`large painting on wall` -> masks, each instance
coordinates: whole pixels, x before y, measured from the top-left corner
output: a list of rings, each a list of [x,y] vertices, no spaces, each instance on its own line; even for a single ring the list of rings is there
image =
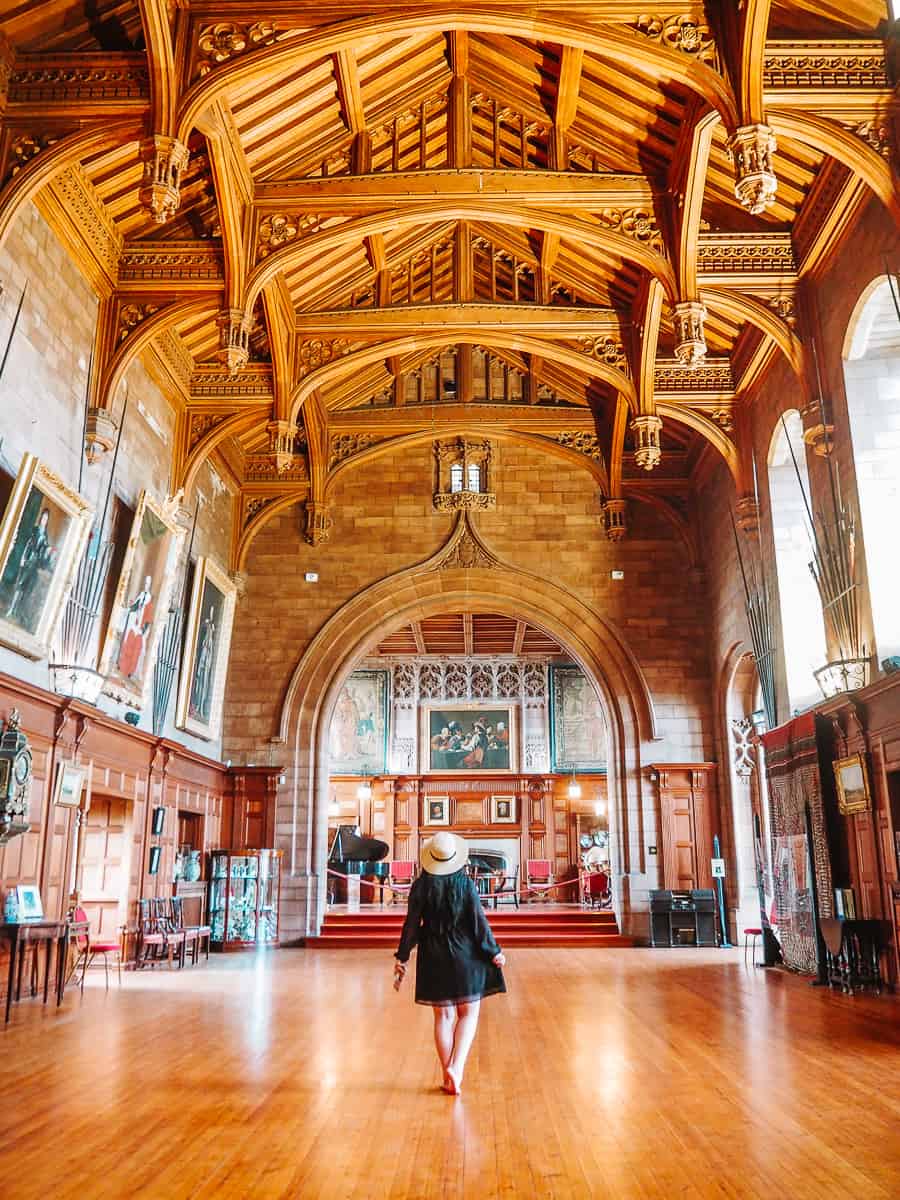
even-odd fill
[[[107,678],[105,689],[108,693],[137,707],[141,706],[152,671],[158,639],[165,624],[169,599],[182,534],[174,521],[174,514],[161,506],[145,491],[141,494],[133,523],[101,656],[100,670]]]
[[[234,614],[236,589],[231,580],[210,558],[201,557],[195,567],[179,685],[176,719],[177,726],[202,738],[216,739],[220,731],[228,658]]]
[[[516,707],[509,705],[475,703],[464,705],[429,704],[422,706],[422,738],[420,760],[423,769],[429,772],[467,773],[473,771],[498,771],[511,772],[517,770]]]
[[[385,670],[360,670],[352,673],[342,689],[333,713],[329,733],[330,773],[350,775],[383,774],[387,769],[389,672]]]
[[[605,773],[607,766],[607,732],[603,708],[590,682],[577,666],[550,666],[550,713],[551,767],[554,772]]]
[[[82,497],[68,487],[33,455],[25,454],[0,525],[0,642],[32,658],[47,657],[64,606],[86,545],[92,508]]]

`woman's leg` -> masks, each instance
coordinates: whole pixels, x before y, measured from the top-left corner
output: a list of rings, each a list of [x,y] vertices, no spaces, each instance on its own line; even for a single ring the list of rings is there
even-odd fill
[[[434,1006],[434,1040],[444,1076],[444,1082],[446,1082],[446,1072],[453,1050],[457,1011],[455,1005]]]
[[[447,1067],[447,1075],[455,1093],[460,1091],[466,1063],[477,1029],[480,1007],[480,999],[469,1003],[461,1003],[456,1006],[457,1018],[452,1055]]]

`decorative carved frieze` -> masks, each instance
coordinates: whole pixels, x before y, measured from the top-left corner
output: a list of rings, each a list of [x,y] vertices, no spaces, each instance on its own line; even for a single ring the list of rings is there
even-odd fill
[[[704,62],[717,64],[717,53],[715,41],[712,31],[706,24],[699,23],[691,15],[683,15],[664,17],[656,15],[642,14],[633,27],[639,32],[670,49],[676,50]]]
[[[350,353],[352,346],[346,339],[336,338],[332,339],[307,339],[300,342],[297,350],[298,366],[298,378],[302,379],[313,371],[326,364]]]
[[[62,102],[69,106],[86,102],[119,99],[146,100],[149,96],[149,74],[143,54],[69,54],[63,56],[43,55],[26,55],[18,58],[9,78],[8,96],[10,103],[27,104]]]
[[[730,435],[734,429],[734,423],[733,412],[730,407],[720,407],[712,411],[712,419],[726,434]]]
[[[490,511],[496,508],[496,495],[492,493],[480,492],[463,491],[444,493],[435,493],[432,498],[435,511],[446,512],[473,511],[477,512]]]
[[[117,276],[120,253],[123,243],[123,238],[103,201],[79,164],[74,164],[54,176],[50,186],[58,201],[74,224],[108,279],[114,282]]]
[[[305,534],[305,539],[310,545],[317,546],[328,542],[333,523],[330,513],[330,505],[324,502],[309,500],[305,506],[306,517]]]
[[[595,433],[583,430],[570,430],[557,433],[556,440],[559,444],[586,456],[593,461],[603,465],[605,461],[602,447]]]
[[[260,21],[250,25],[242,25],[232,22],[221,22],[201,28],[197,44],[197,74],[203,77],[215,68],[242,54],[272,43],[281,36],[270,21]]]
[[[729,359],[706,359],[703,363],[693,368],[688,368],[676,360],[658,359],[655,366],[654,377],[654,391],[656,395],[667,393],[710,393],[714,394],[733,393],[734,385]]]
[[[630,427],[635,442],[634,457],[635,465],[644,471],[650,471],[659,465],[661,458],[660,435],[663,422],[659,416],[652,414],[641,414],[632,420]]]
[[[7,161],[7,167],[4,184],[26,166],[43,151],[56,143],[59,139],[58,135],[46,133],[23,133],[13,139],[10,146]]]
[[[619,542],[625,538],[627,530],[626,508],[627,504],[626,500],[618,498],[608,498],[603,503],[603,507],[606,537],[613,542]]]
[[[732,720],[731,725],[733,760],[735,771],[738,777],[744,780],[749,779],[753,772],[756,760],[755,750],[756,738],[755,729],[751,717],[748,716]]]
[[[779,294],[763,297],[766,304],[787,324],[792,328],[796,325],[797,317],[795,302],[793,296],[780,293]]]
[[[160,305],[144,302],[130,302],[121,305],[117,315],[118,319],[117,342],[121,343],[141,324],[149,317],[159,311]]]
[[[697,268],[699,276],[720,274],[731,275],[770,273],[782,275],[794,275],[797,269],[790,233],[755,233],[701,233],[699,239]]]
[[[617,368],[627,373],[629,368],[624,347],[620,341],[609,335],[594,336],[586,335],[577,339],[577,344],[580,350],[596,360]]]
[[[255,517],[277,500],[278,496],[268,495],[249,496],[245,495],[243,501],[241,529],[246,529]]]
[[[119,257],[119,283],[141,282],[158,280],[220,284],[223,278],[222,257],[219,248],[204,241],[151,243],[126,242]]]
[[[216,359],[226,367],[230,374],[235,375],[249,361],[249,331],[245,323],[243,311],[237,309],[226,309],[219,313],[217,320],[219,335],[219,343],[216,353]]]
[[[662,233],[656,223],[655,216],[644,209],[627,209],[612,208],[599,211],[596,215],[604,227],[647,245],[661,254],[664,254],[664,242]]]
[[[321,227],[321,218],[315,215],[274,213],[265,216],[260,222],[257,232],[256,259],[261,260],[282,247],[293,242],[306,234],[314,233]]]
[[[243,478],[245,484],[256,483],[293,483],[300,484],[309,482],[308,468],[303,454],[295,443],[295,447],[290,464],[279,470],[272,453],[245,455]]]
[[[860,122],[842,122],[844,126],[874,149],[878,154],[889,162],[893,161],[895,151],[893,135],[888,118],[874,118],[864,120]]]
[[[726,143],[726,150],[736,169],[735,195],[743,207],[753,214],[759,214],[773,204],[777,191],[777,178],[774,171],[773,156],[777,146],[776,140],[771,128],[763,123],[738,127]]]
[[[689,368],[695,368],[704,361],[707,351],[704,328],[706,312],[704,305],[697,300],[687,300],[674,305],[676,336],[674,351],[677,360]]]
[[[143,176],[139,194],[140,203],[149,211],[156,222],[161,224],[170,219],[179,208],[181,178],[188,161],[189,148],[176,138],[162,135],[154,135],[143,140],[140,145],[140,157],[143,164]]]
[[[334,435],[330,438],[329,459],[329,468],[359,453],[377,441],[378,439],[374,434],[362,433],[343,433]]]
[[[460,538],[453,541],[447,552],[438,564],[438,569],[493,569],[498,565],[496,560],[472,534],[467,524]]]
[[[190,417],[188,440],[189,451],[192,451],[207,434],[232,416],[231,412],[215,412],[213,413],[192,413]]]
[[[245,368],[238,377],[229,374],[226,368],[216,369],[205,363],[191,378],[190,391],[192,399],[230,399],[234,398],[263,400],[272,398],[272,377],[270,368],[254,364]]]
[[[890,86],[882,41],[782,41],[770,42],[766,49],[763,64],[763,86],[767,89],[850,89],[871,88],[884,89]]]

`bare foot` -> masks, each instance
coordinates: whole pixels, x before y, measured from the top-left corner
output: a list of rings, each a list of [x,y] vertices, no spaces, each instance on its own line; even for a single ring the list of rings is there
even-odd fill
[[[449,1094],[453,1095],[457,1095],[461,1094],[461,1084],[462,1080],[449,1067],[445,1073],[445,1080],[443,1086],[443,1090]]]

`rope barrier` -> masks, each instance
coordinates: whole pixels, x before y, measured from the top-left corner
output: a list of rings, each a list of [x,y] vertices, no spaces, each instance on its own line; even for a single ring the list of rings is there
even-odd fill
[[[540,885],[536,887],[507,891],[479,893],[480,898],[487,899],[506,897],[515,897],[520,901],[528,895],[540,896],[560,888],[578,886],[579,879],[570,879],[546,885]],[[360,886],[367,886],[373,888],[387,889],[397,894],[407,895],[411,884],[396,887],[387,880],[368,880],[360,876],[351,876],[327,867],[326,874],[343,879],[354,878],[358,879]]]

